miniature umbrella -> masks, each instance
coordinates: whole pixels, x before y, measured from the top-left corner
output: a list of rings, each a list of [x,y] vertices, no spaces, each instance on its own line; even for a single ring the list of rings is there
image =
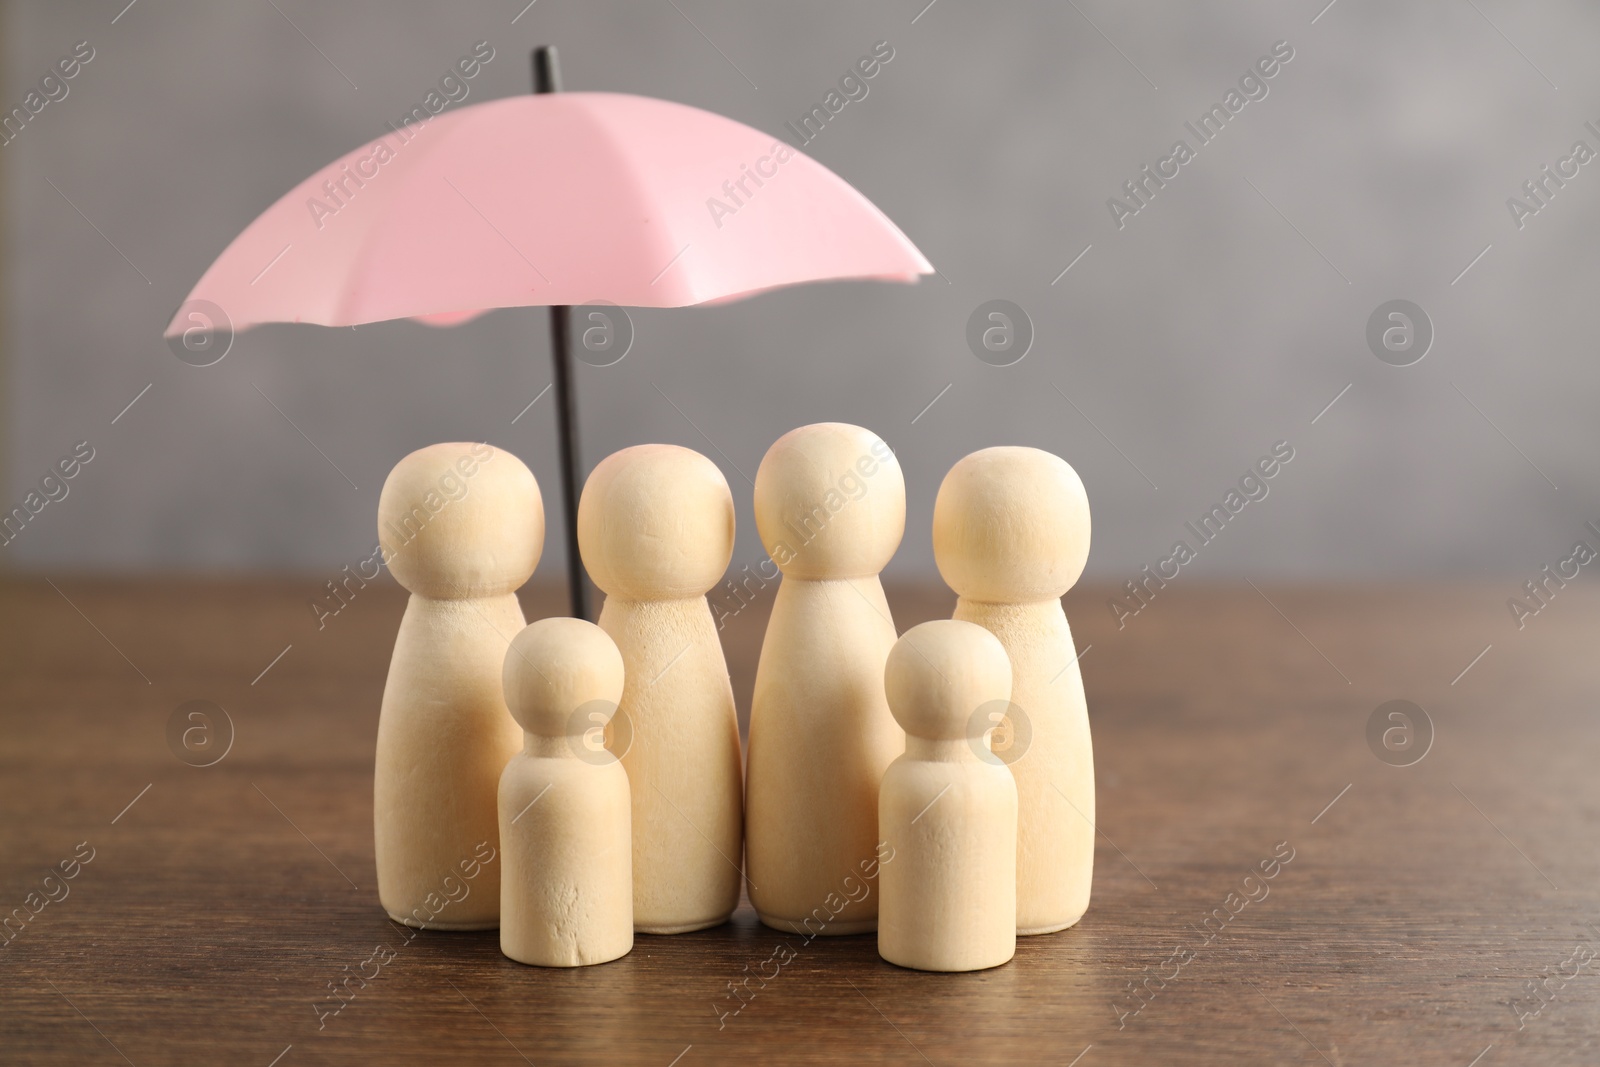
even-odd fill
[[[484,102],[400,128],[341,157],[283,196],[239,235],[203,275],[167,328],[167,337],[281,321],[347,326],[405,317],[447,326],[499,307],[551,305],[558,394],[570,383],[564,306],[602,302],[635,307],[674,307],[724,301],[803,282],[852,278],[911,281],[933,269],[907,237],[873,204],[825,167],[765,133],[700,109],[656,99],[612,93],[547,93]],[[557,397],[561,425],[566,538],[574,616],[586,617],[583,575],[576,542],[577,451],[569,395]],[[534,58],[542,88],[554,88],[553,57],[543,50]]]

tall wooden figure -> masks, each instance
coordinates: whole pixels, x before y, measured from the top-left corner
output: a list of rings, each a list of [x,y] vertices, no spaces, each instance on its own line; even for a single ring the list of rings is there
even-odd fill
[[[1076,472],[1061,458],[1031,447],[994,447],[965,456],[946,475],[934,504],[933,549],[940,573],[959,597],[953,618],[980,624],[999,637],[1012,665],[1012,708],[996,733],[995,752],[1011,766],[1019,796],[1017,918],[1019,934],[1043,934],[1069,927],[1082,918],[1090,899],[1096,819],[1092,744],[1083,686],[1072,636],[1060,600],[1081,575],[1090,547],[1090,515],[1086,492]]]
[[[500,918],[496,792],[502,768],[522,744],[522,732],[508,713],[501,687],[501,668],[507,645],[525,623],[515,592],[533,573],[542,551],[545,519],[535,477],[517,457],[480,442],[430,445],[401,459],[385,482],[379,501],[379,539],[389,571],[412,594],[401,622],[384,691],[377,737],[374,789],[375,852],[380,901],[392,919],[409,925],[454,930],[494,928]],[[441,883],[487,855],[468,895],[456,900]]]
[[[634,942],[629,780],[613,755],[588,743],[585,735],[609,721],[624,690],[624,664],[615,644],[594,624],[573,618],[548,618],[531,624],[514,638],[504,658],[504,693],[510,711],[526,732],[524,749],[507,763],[499,783],[499,826],[502,854],[500,946],[505,956],[523,963],[551,967],[575,967],[608,962],[629,952]]]
[[[987,748],[988,711],[1006,706],[1012,674],[1003,646],[990,632],[971,623],[942,619],[913,627],[897,642],[886,661],[885,684],[889,706],[906,733],[906,752],[890,765],[881,784],[878,827],[894,858],[880,867],[879,955],[899,966],[932,971],[966,971],[998,966],[1013,958],[1017,932],[1017,790],[1010,771]]]
[[[751,707],[746,798],[746,874],[750,899],[762,923],[780,930],[823,935],[862,933],[876,928],[879,896],[841,897],[842,880],[876,864],[878,789],[884,770],[904,749],[904,734],[889,713],[882,674],[896,632],[878,575],[901,542],[905,516],[904,479],[894,454],[876,434],[856,426],[830,423],[801,427],[781,437],[766,453],[755,480],[755,517],[765,549],[783,573],[762,646]]]
[[[585,567],[606,596],[598,624],[620,648],[627,678],[612,736],[631,786],[633,822],[633,920],[637,931],[669,935],[724,923],[738,904],[743,816],[739,731],[727,666],[705,593],[725,574],[734,547],[734,508],[728,485],[715,464],[695,451],[674,445],[652,444],[627,448],[606,458],[593,471],[584,487],[578,513],[578,536]]]

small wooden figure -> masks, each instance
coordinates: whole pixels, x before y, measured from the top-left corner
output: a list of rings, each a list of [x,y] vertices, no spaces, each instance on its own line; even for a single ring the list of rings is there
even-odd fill
[[[743,820],[739,729],[726,661],[705,593],[722,578],[733,553],[735,518],[728,484],[714,463],[698,452],[675,445],[649,444],[624,449],[604,459],[587,478],[578,511],[578,535],[585,567],[606,596],[598,622],[622,653],[626,674],[617,735],[629,739],[620,756],[632,789],[634,924],[641,933],[668,934],[696,930],[725,922],[739,903]]]
[[[946,475],[935,501],[932,548],[942,577],[959,596],[953,618],[980,624],[997,636],[1009,656],[1013,674],[1010,716],[1026,721],[1004,723],[998,733],[1016,742],[995,752],[1010,765],[1019,795],[1018,932],[1025,935],[1049,933],[1078,923],[1089,903],[1095,843],[1095,782],[1090,726],[1074,642],[1060,599],[1080,577],[1090,548],[1090,511],[1084,487],[1074,470],[1058,456],[1030,447],[993,447],[965,456]]]
[[[1011,686],[1011,668],[1001,643],[982,626],[942,619],[913,627],[896,644],[886,660],[885,687],[890,708],[906,734],[906,752],[888,767],[879,795],[879,827],[895,858],[880,867],[879,954],[890,963],[927,971],[967,971],[997,966],[1013,958],[1017,931],[1017,790],[1010,771],[987,750],[988,709],[1005,706]]]
[[[898,548],[905,521],[904,479],[895,455],[875,433],[857,426],[829,423],[802,427],[785,434],[768,450],[755,479],[754,514],[764,547],[783,573],[763,642],[752,698],[746,790],[746,874],[750,900],[763,924],[791,932],[830,935],[861,933],[876,929],[878,897],[872,893],[836,906],[841,880],[878,864],[877,796],[883,771],[904,749],[904,735],[891,716],[884,695],[882,670],[897,634],[878,574]]]
[[[382,699],[377,738],[374,789],[375,858],[380,902],[393,920],[413,926],[453,930],[494,928],[500,919],[496,790],[502,768],[521,743],[521,733],[507,711],[499,681],[506,645],[525,623],[515,592],[532,574],[541,556],[544,534],[542,499],[533,473],[515,456],[482,443],[450,443],[429,446],[402,458],[385,481],[378,505],[378,532],[384,560],[396,580],[412,593],[400,626]],[[475,871],[471,892],[457,899],[443,880]]]
[[[572,618],[548,618],[531,624],[514,638],[504,660],[504,692],[510,710],[525,732],[525,748],[507,763],[499,784],[499,829],[502,846],[500,946],[506,956],[521,963],[552,967],[570,967],[604,963],[629,953],[634,937],[630,792],[627,774],[615,758],[587,742],[584,734],[608,721],[624,691],[624,660],[611,639],[596,625]]]

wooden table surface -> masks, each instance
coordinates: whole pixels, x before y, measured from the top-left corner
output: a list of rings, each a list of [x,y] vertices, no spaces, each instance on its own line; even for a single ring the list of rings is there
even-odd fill
[[[22,578],[0,590],[0,910],[32,916],[0,951],[0,1062],[33,1064],[620,1063],[689,1067],[703,1063],[1408,1064],[1600,1064],[1599,776],[1600,598],[1574,586],[1518,632],[1499,586],[1314,590],[1250,584],[1171,586],[1119,631],[1101,589],[1075,590],[1065,601],[1078,636],[1096,743],[1100,831],[1091,910],[1075,930],[1021,941],[1010,965],[970,975],[926,975],[883,964],[871,936],[802,941],[762,928],[746,905],[727,926],[686,936],[639,937],[632,955],[606,966],[562,971],[522,967],[500,956],[495,934],[425,933],[408,942],[377,905],[371,824],[372,760],[381,686],[404,599],[392,584],[370,587],[319,631],[307,603],[318,581],[145,582]],[[1368,717],[1393,698],[1424,707],[1436,735],[1425,759],[1403,768],[1381,762],[1367,742]],[[191,699],[224,707],[235,736],[220,763],[188,767],[168,748],[168,719]],[[737,698],[746,709],[770,594],[732,619],[724,633]],[[948,613],[953,599],[940,589],[890,589],[899,628]],[[331,1016],[328,984],[360,970],[381,944],[382,970]],[[729,985],[759,972],[784,940],[796,958],[735,1001]],[[559,593],[540,587],[523,595],[530,618],[559,611]],[[1293,853],[1266,884],[1244,881],[1260,861]],[[1200,927],[1217,908],[1231,921],[1209,940]]]

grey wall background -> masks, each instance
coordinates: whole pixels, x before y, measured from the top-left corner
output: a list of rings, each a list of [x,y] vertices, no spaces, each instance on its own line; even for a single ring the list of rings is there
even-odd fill
[[[0,155],[6,200],[5,508],[83,438],[97,458],[0,556],[28,568],[333,570],[370,552],[378,489],[396,458],[430,441],[485,437],[528,461],[558,522],[553,413],[548,397],[513,426],[511,419],[550,381],[543,312],[506,310],[449,332],[398,323],[345,330],[282,326],[245,333],[222,363],[200,370],[177,361],[158,336],[167,318],[227,240],[293,183],[408,110],[477,39],[497,49],[468,102],[528,91],[527,50],[558,43],[568,87],[652,94],[710,109],[778,134],[879,39],[893,44],[895,59],[807,150],[884,208],[942,271],[917,287],[853,284],[805,287],[713,310],[637,311],[635,349],[616,367],[578,369],[587,459],[651,439],[696,447],[722,464],[740,507],[738,563],[760,559],[745,478],[780,431],[832,418],[872,426],[895,448],[907,473],[910,521],[893,574],[932,574],[928,526],[939,478],[962,453],[998,442],[1036,445],[1067,457],[1086,481],[1097,522],[1090,574],[1120,580],[1155,559],[1275,441],[1288,439],[1297,456],[1192,568],[1211,577],[1333,579],[1490,573],[1525,576],[1565,552],[1600,513],[1595,305],[1600,162],[1590,163],[1519,232],[1504,202],[1600,124],[1600,12],[1576,0],[1527,7],[1502,0],[1077,4],[906,0],[763,5],[707,0],[586,2],[490,0],[322,2],[30,1],[5,4],[3,104],[7,110],[79,39],[91,42],[96,58]],[[1119,232],[1105,204],[1280,39],[1296,53],[1270,86]],[[1036,325],[1034,350],[1009,369],[979,363],[963,341],[968,314],[993,296],[1018,302]],[[1405,369],[1381,364],[1363,339],[1369,313],[1392,297],[1420,303],[1438,332],[1427,358]],[[668,394],[738,467],[735,471],[651,385]],[[562,546],[551,536],[541,573],[558,574]]]

